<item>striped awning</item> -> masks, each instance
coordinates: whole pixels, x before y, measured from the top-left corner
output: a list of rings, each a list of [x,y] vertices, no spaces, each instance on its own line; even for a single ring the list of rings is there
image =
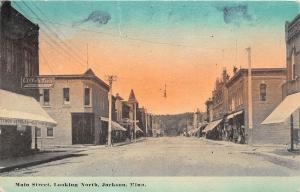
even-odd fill
[[[136,126],[136,130],[134,131],[138,132],[139,131],[143,133],[143,131],[140,127],[139,128],[137,124]]]
[[[203,131],[206,132],[212,130],[218,126],[222,121],[224,119],[219,119],[221,120],[218,120],[211,122],[207,125]]]
[[[57,125],[57,122],[51,118],[48,114],[40,105],[35,99],[31,97],[18,94],[0,89],[0,125],[10,125],[25,126],[48,127],[53,127]]]
[[[115,131],[127,131],[127,129],[122,126],[118,123],[114,121],[112,121],[112,130]],[[101,120],[104,121],[108,122],[109,120],[109,118],[105,117],[101,117]]]
[[[282,123],[286,121],[290,116],[293,113],[298,109],[300,108],[300,93],[296,93],[291,95],[290,95],[285,98],[273,111],[261,124],[269,124]]]
[[[243,110],[236,112],[228,115],[228,116],[225,118],[230,119],[234,117],[243,113]]]

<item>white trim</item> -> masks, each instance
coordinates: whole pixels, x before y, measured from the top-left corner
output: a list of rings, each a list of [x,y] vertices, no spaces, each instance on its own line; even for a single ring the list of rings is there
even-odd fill
[[[63,105],[70,105],[71,101],[70,103],[70,97],[71,99],[70,95],[70,91],[71,92],[69,87],[68,86],[64,86],[62,90],[63,94],[62,93],[63,99]],[[69,101],[65,101],[64,93],[64,89],[68,89],[69,91]]]
[[[54,138],[54,128],[52,127],[47,127],[46,130],[46,138]],[[52,130],[52,136],[48,136],[48,129],[51,128]]]
[[[85,85],[84,88],[83,99],[84,97],[83,102],[84,107],[92,107],[92,95],[93,91],[92,93],[92,88],[87,85]],[[89,100],[89,105],[85,105],[85,89],[88,88],[89,90],[90,97]]]
[[[51,89],[45,88],[42,89],[42,93],[43,97],[42,95],[43,99],[42,101],[43,103],[42,102],[43,106],[50,106],[51,104],[50,105],[51,101],[50,90]],[[48,90],[49,92],[49,101],[46,105],[45,101],[45,97],[44,94],[45,90]]]

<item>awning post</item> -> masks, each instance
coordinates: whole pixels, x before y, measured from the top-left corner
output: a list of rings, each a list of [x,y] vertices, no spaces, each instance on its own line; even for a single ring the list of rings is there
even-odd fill
[[[35,127],[34,130],[34,136],[35,140],[34,138],[35,142],[35,150],[39,149],[38,148],[37,141],[37,127]]]
[[[292,135],[294,135],[293,131],[294,133],[293,128],[294,128],[293,125],[294,127],[293,122],[293,114],[291,114],[290,117],[290,128],[291,142],[290,151],[294,151],[294,140],[293,142],[294,136]]]

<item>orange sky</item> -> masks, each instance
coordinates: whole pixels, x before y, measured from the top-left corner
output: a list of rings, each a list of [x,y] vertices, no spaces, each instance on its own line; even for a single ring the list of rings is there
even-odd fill
[[[205,111],[205,102],[211,95],[216,78],[220,75],[225,66],[231,74],[233,65],[240,67],[247,67],[247,57],[245,48],[251,46],[252,50],[252,67],[285,67],[285,50],[284,29],[285,21],[293,19],[299,11],[298,5],[294,2],[167,2],[101,2],[97,1],[73,2],[61,2],[55,1],[43,2],[33,1],[26,3],[32,10],[17,1],[12,4],[31,20],[40,25],[40,74],[79,74],[84,72],[88,67],[93,69],[100,78],[105,80],[107,75],[112,74],[118,77],[113,86],[114,94],[118,92],[123,98],[127,99],[132,88],[134,90],[141,106],[145,106],[149,112],[160,114],[170,114],[195,111],[199,107],[201,111]],[[99,20],[89,20],[88,15],[96,10],[101,13],[98,17],[110,16],[102,25]],[[89,67],[86,63],[87,51],[87,43],[89,47]],[[164,84],[167,84],[167,98],[163,97]]]
[[[162,45],[145,45],[138,42],[131,42],[131,46],[122,42],[127,40],[103,39],[96,41],[88,41],[89,47],[89,67],[92,68],[101,79],[105,80],[106,75],[110,74],[117,75],[117,80],[114,84],[113,93],[119,93],[123,98],[127,99],[131,88],[134,89],[137,98],[140,102],[141,106],[145,106],[150,112],[159,113],[178,113],[188,111],[194,111],[198,108],[203,111],[205,110],[204,101],[210,97],[216,77],[220,75],[224,65],[231,72],[233,63],[238,62],[240,66],[247,67],[247,55],[243,48],[238,49],[239,53],[237,59],[235,59],[235,50],[224,50],[224,57],[222,51],[217,50],[205,51],[179,47],[170,47]],[[280,45],[279,41],[273,40],[268,37],[260,37],[259,40],[251,42],[252,50],[252,63],[254,67],[284,67],[285,63],[284,44]],[[44,48],[45,44],[41,43],[41,49],[51,60],[50,66],[55,69],[55,74],[76,73],[83,73],[87,67],[86,63],[81,65],[76,62],[58,56],[57,53],[50,49]],[[81,38],[91,34],[77,34],[79,35],[69,40],[71,44],[86,48],[87,39]],[[41,59],[41,74],[48,73],[52,73],[42,56]],[[167,98],[162,97],[163,93],[162,90],[167,83]],[[83,52],[80,57],[85,59],[86,56]],[[278,42],[278,46],[272,46],[274,42]],[[261,39],[266,39],[262,43]],[[54,63],[59,63],[55,67]]]

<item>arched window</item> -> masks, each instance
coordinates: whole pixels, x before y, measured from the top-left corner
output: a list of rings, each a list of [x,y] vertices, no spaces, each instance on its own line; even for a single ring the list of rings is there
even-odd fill
[[[291,76],[292,80],[295,80],[296,78],[296,73],[295,71],[296,67],[296,63],[295,59],[296,55],[296,49],[295,44],[293,44],[291,58]]]
[[[267,85],[263,83],[261,84],[260,85],[260,100],[262,101],[266,101],[267,93]]]

